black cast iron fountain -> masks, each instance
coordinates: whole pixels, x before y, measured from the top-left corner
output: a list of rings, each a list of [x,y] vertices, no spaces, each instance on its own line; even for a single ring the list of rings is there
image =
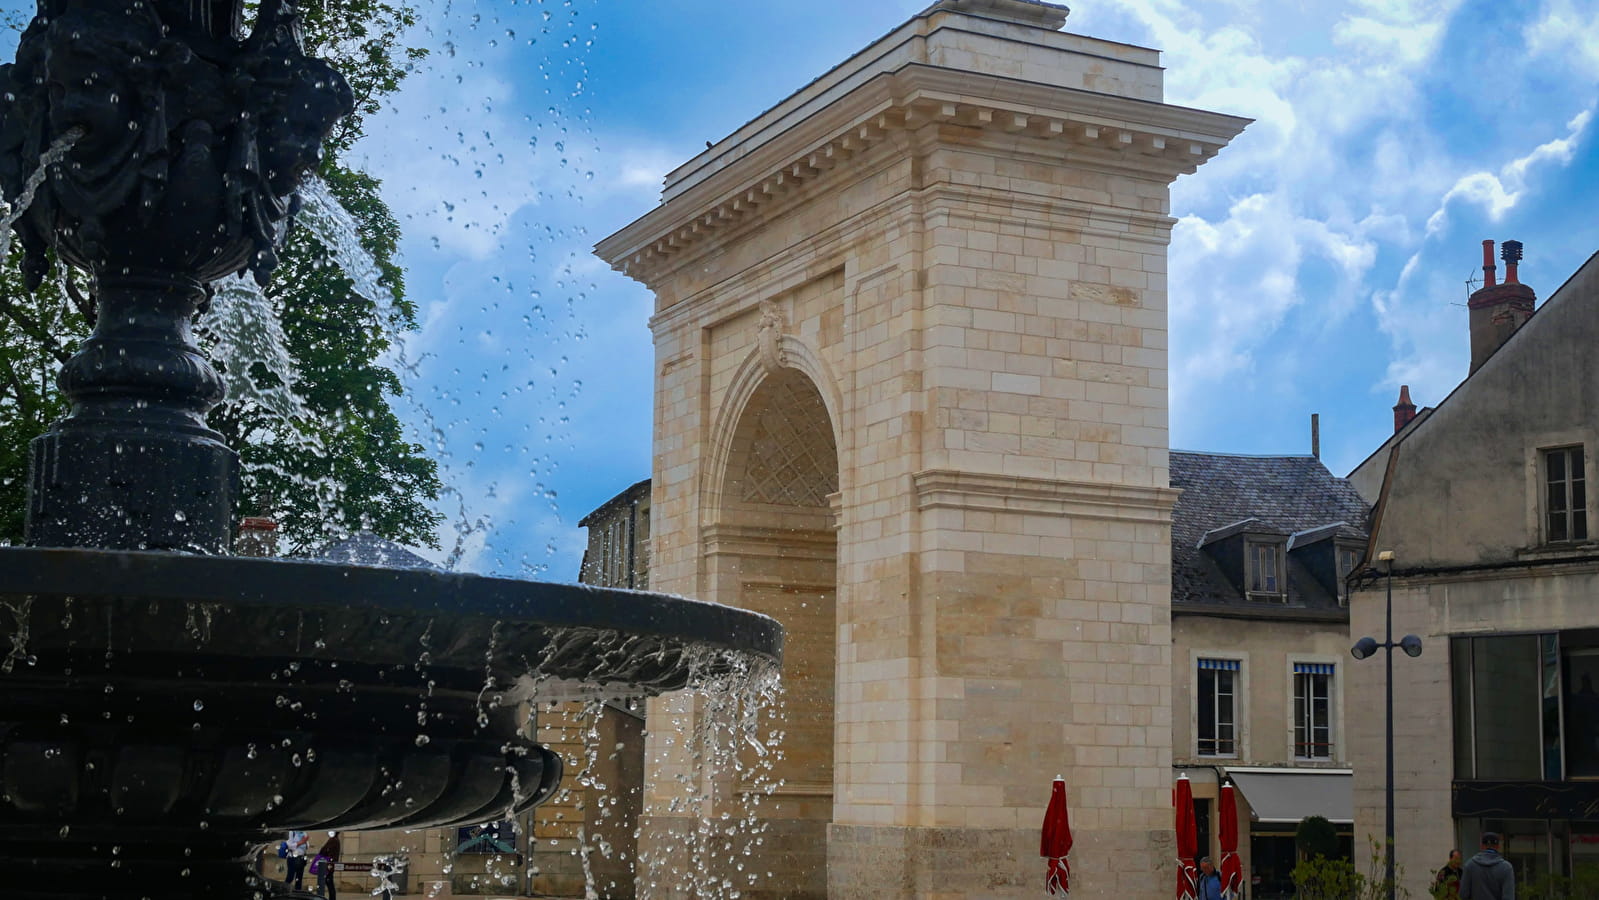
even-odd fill
[[[781,652],[782,628],[766,617],[681,598],[442,573],[229,557],[238,484],[237,457],[204,422],[224,389],[190,332],[216,278],[247,271],[264,283],[327,131],[352,108],[349,87],[328,63],[305,56],[293,2],[264,0],[249,35],[243,36],[243,0],[41,0],[12,65],[0,67],[0,190],[15,201],[43,158],[46,176],[17,226],[31,288],[57,263],[88,271],[94,286],[95,331],[60,374],[72,412],[33,445],[26,547],[0,548],[0,633],[11,641],[0,671],[0,895],[29,900],[240,900],[273,892],[243,866],[259,845],[286,830],[437,826],[495,819],[545,800],[559,783],[560,759],[526,737],[516,709],[541,684],[577,684],[644,694],[676,689],[745,660],[774,662]]]

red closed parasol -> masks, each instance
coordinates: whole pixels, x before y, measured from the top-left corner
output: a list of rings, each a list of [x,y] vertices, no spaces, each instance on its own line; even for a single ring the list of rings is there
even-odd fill
[[[1197,900],[1197,871],[1194,865],[1194,859],[1197,854],[1197,835],[1191,786],[1186,775],[1180,775],[1174,794],[1176,839],[1178,860],[1178,870],[1175,895],[1177,900]]]
[[[1238,852],[1238,820],[1234,786],[1230,782],[1221,786],[1218,807],[1219,826],[1218,835],[1221,858],[1220,875],[1224,897],[1230,900],[1239,900],[1242,896],[1242,866]]]
[[[1050,799],[1042,826],[1040,855],[1047,859],[1046,888],[1049,894],[1067,895],[1069,891],[1069,864],[1067,858],[1073,843],[1068,816],[1066,791],[1063,778],[1058,777],[1053,781]]]

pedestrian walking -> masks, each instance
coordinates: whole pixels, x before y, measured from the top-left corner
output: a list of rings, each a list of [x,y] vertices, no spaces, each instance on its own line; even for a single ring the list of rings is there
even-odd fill
[[[1200,873],[1197,883],[1197,900],[1224,900],[1223,888],[1221,878],[1211,857],[1205,856],[1200,861]]]
[[[1481,836],[1480,851],[1463,865],[1459,885],[1459,900],[1515,900],[1515,878],[1512,865],[1500,855],[1501,838],[1497,833],[1486,832]]]
[[[320,867],[313,866],[317,874],[319,891],[329,900],[336,900],[335,864],[340,860],[340,844],[337,832],[330,832],[329,836],[319,849],[317,855],[321,863]]]
[[[309,848],[309,837],[305,831],[291,831],[285,843],[285,855],[286,871],[285,886],[297,891],[304,891],[303,880],[307,863],[307,855]]]
[[[1463,860],[1461,851],[1457,849],[1451,851],[1448,861],[1436,874],[1431,892],[1435,900],[1458,900]]]

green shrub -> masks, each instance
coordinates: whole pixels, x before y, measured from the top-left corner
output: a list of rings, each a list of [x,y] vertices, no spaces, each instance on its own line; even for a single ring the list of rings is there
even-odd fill
[[[1339,845],[1336,828],[1325,818],[1320,816],[1308,816],[1300,822],[1295,832],[1295,844],[1301,859],[1312,860],[1319,856],[1332,859],[1337,858]]]
[[[1317,854],[1304,859],[1293,869],[1292,876],[1296,890],[1296,900],[1386,900],[1388,884],[1385,875],[1385,861],[1380,844],[1372,840],[1370,847],[1369,867],[1366,874],[1360,873],[1352,862],[1339,859],[1330,859],[1324,854]],[[1395,886],[1396,897],[1409,898],[1409,891],[1400,883]],[[1402,870],[1396,870],[1396,879],[1402,880]],[[1305,823],[1301,823],[1300,833],[1305,830]],[[1336,837],[1333,848],[1336,853]]]
[[[1533,881],[1518,886],[1517,893],[1519,900],[1592,900],[1599,897],[1599,869],[1583,866],[1571,877],[1546,874]]]

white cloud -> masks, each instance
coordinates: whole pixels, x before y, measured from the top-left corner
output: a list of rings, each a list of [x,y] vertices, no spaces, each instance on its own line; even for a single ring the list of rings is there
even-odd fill
[[[1523,29],[1523,38],[1532,56],[1555,61],[1563,69],[1575,69],[1575,74],[1590,80],[1599,79],[1599,14],[1591,2],[1579,3],[1572,0],[1545,0],[1541,15],[1529,22]]]
[[[1359,288],[1375,258],[1375,245],[1354,232],[1340,232],[1319,221],[1296,214],[1282,194],[1255,194],[1236,202],[1219,223],[1194,216],[1183,217],[1174,231],[1170,282],[1174,359],[1174,409],[1186,406],[1192,393],[1207,385],[1251,371],[1258,348],[1279,345],[1275,335],[1291,310],[1307,298],[1301,275],[1308,264],[1319,261],[1332,269],[1332,283],[1320,298],[1324,322],[1351,312],[1360,297]]]
[[[1567,122],[1567,135],[1539,145],[1530,152],[1503,166],[1497,175],[1484,171],[1474,172],[1461,177],[1444,196],[1437,209],[1427,220],[1427,235],[1433,235],[1446,226],[1451,202],[1460,199],[1479,205],[1487,212],[1491,221],[1498,221],[1519,202],[1527,188],[1529,172],[1542,164],[1565,165],[1570,162],[1592,116],[1591,106]]]

